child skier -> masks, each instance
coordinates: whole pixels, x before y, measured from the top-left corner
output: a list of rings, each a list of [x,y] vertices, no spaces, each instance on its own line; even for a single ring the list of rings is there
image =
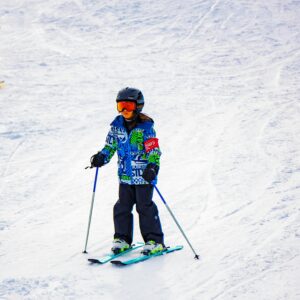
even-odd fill
[[[152,182],[156,183],[156,179],[159,169],[161,153],[153,126],[154,122],[151,118],[141,112],[144,105],[144,98],[142,92],[137,89],[128,87],[119,91],[116,99],[118,112],[120,113],[111,124],[111,128],[107,136],[104,148],[99,152],[91,157],[91,165],[94,167],[101,167],[109,162],[116,150],[118,154],[119,195],[119,198],[113,208],[114,224],[115,230],[112,251],[116,253],[122,252],[129,248],[132,242],[133,236],[133,216],[132,212],[134,204],[139,215],[139,220],[140,230],[145,243],[143,254],[152,254],[164,250],[164,238],[156,204],[152,201],[153,191],[153,187]]]

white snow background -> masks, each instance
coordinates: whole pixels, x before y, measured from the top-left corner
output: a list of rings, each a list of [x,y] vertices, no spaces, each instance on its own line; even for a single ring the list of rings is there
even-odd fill
[[[0,299],[180,299],[300,300],[300,220],[299,216],[300,176],[300,2],[295,0],[218,0],[105,1],[87,0],[2,0],[0,7],[0,77],[6,84],[0,91]],[[184,250],[121,269],[110,264],[99,266],[89,265],[86,258],[99,256],[109,252],[113,233],[112,208],[118,197],[117,158],[100,170],[88,248],[89,254],[83,254],[95,170],[83,170],[89,163],[90,156],[102,148],[110,123],[117,114],[115,100],[118,90],[128,85],[143,90],[146,103],[143,111],[153,117],[162,153],[158,186],[202,260],[197,261],[157,194],[153,197],[159,208],[167,245],[184,244]],[[141,241],[136,215],[135,241]]]

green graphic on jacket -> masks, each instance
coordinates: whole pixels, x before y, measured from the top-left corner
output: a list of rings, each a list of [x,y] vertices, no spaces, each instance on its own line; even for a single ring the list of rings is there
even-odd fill
[[[103,150],[105,150],[109,153],[108,156],[108,160],[110,160],[113,156],[115,152],[116,147],[117,149],[117,144],[116,142],[112,142],[114,143],[110,146],[106,145]]]
[[[131,145],[133,145],[139,150],[143,150],[143,132],[141,131],[136,130],[132,131],[132,133],[130,141]]]
[[[148,161],[149,163],[153,163],[159,166],[160,166],[160,156],[159,154],[154,152],[154,153],[149,154]]]

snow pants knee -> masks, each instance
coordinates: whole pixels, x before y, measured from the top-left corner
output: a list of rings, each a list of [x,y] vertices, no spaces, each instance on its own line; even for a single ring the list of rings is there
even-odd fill
[[[114,216],[114,223],[115,231],[114,238],[118,238],[123,239],[131,245],[133,238],[133,213],[132,215],[133,206],[136,205],[136,209],[139,215],[139,223],[142,236],[145,242],[152,240],[158,243],[163,243],[164,236],[161,225],[156,204],[152,201],[153,193],[153,185],[134,185],[120,184],[119,189],[119,199],[114,206],[113,212]]]

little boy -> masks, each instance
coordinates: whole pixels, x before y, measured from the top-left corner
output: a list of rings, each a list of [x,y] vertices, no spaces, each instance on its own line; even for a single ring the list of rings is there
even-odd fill
[[[164,238],[156,204],[152,201],[153,193],[153,185],[150,183],[156,183],[156,179],[159,169],[161,153],[155,131],[153,127],[154,121],[148,116],[141,112],[144,105],[144,98],[142,92],[137,89],[128,87],[119,91],[116,99],[118,112],[120,113],[111,124],[111,128],[107,136],[104,148],[99,152],[91,157],[91,165],[94,167],[101,167],[109,162],[113,155],[117,150],[118,158],[119,194],[119,198],[114,207],[113,211],[115,231],[112,250],[116,254],[124,251],[130,247],[133,237],[133,216],[132,212],[134,204],[139,215],[139,220],[140,230],[145,243],[143,254],[152,254],[164,250]]]

